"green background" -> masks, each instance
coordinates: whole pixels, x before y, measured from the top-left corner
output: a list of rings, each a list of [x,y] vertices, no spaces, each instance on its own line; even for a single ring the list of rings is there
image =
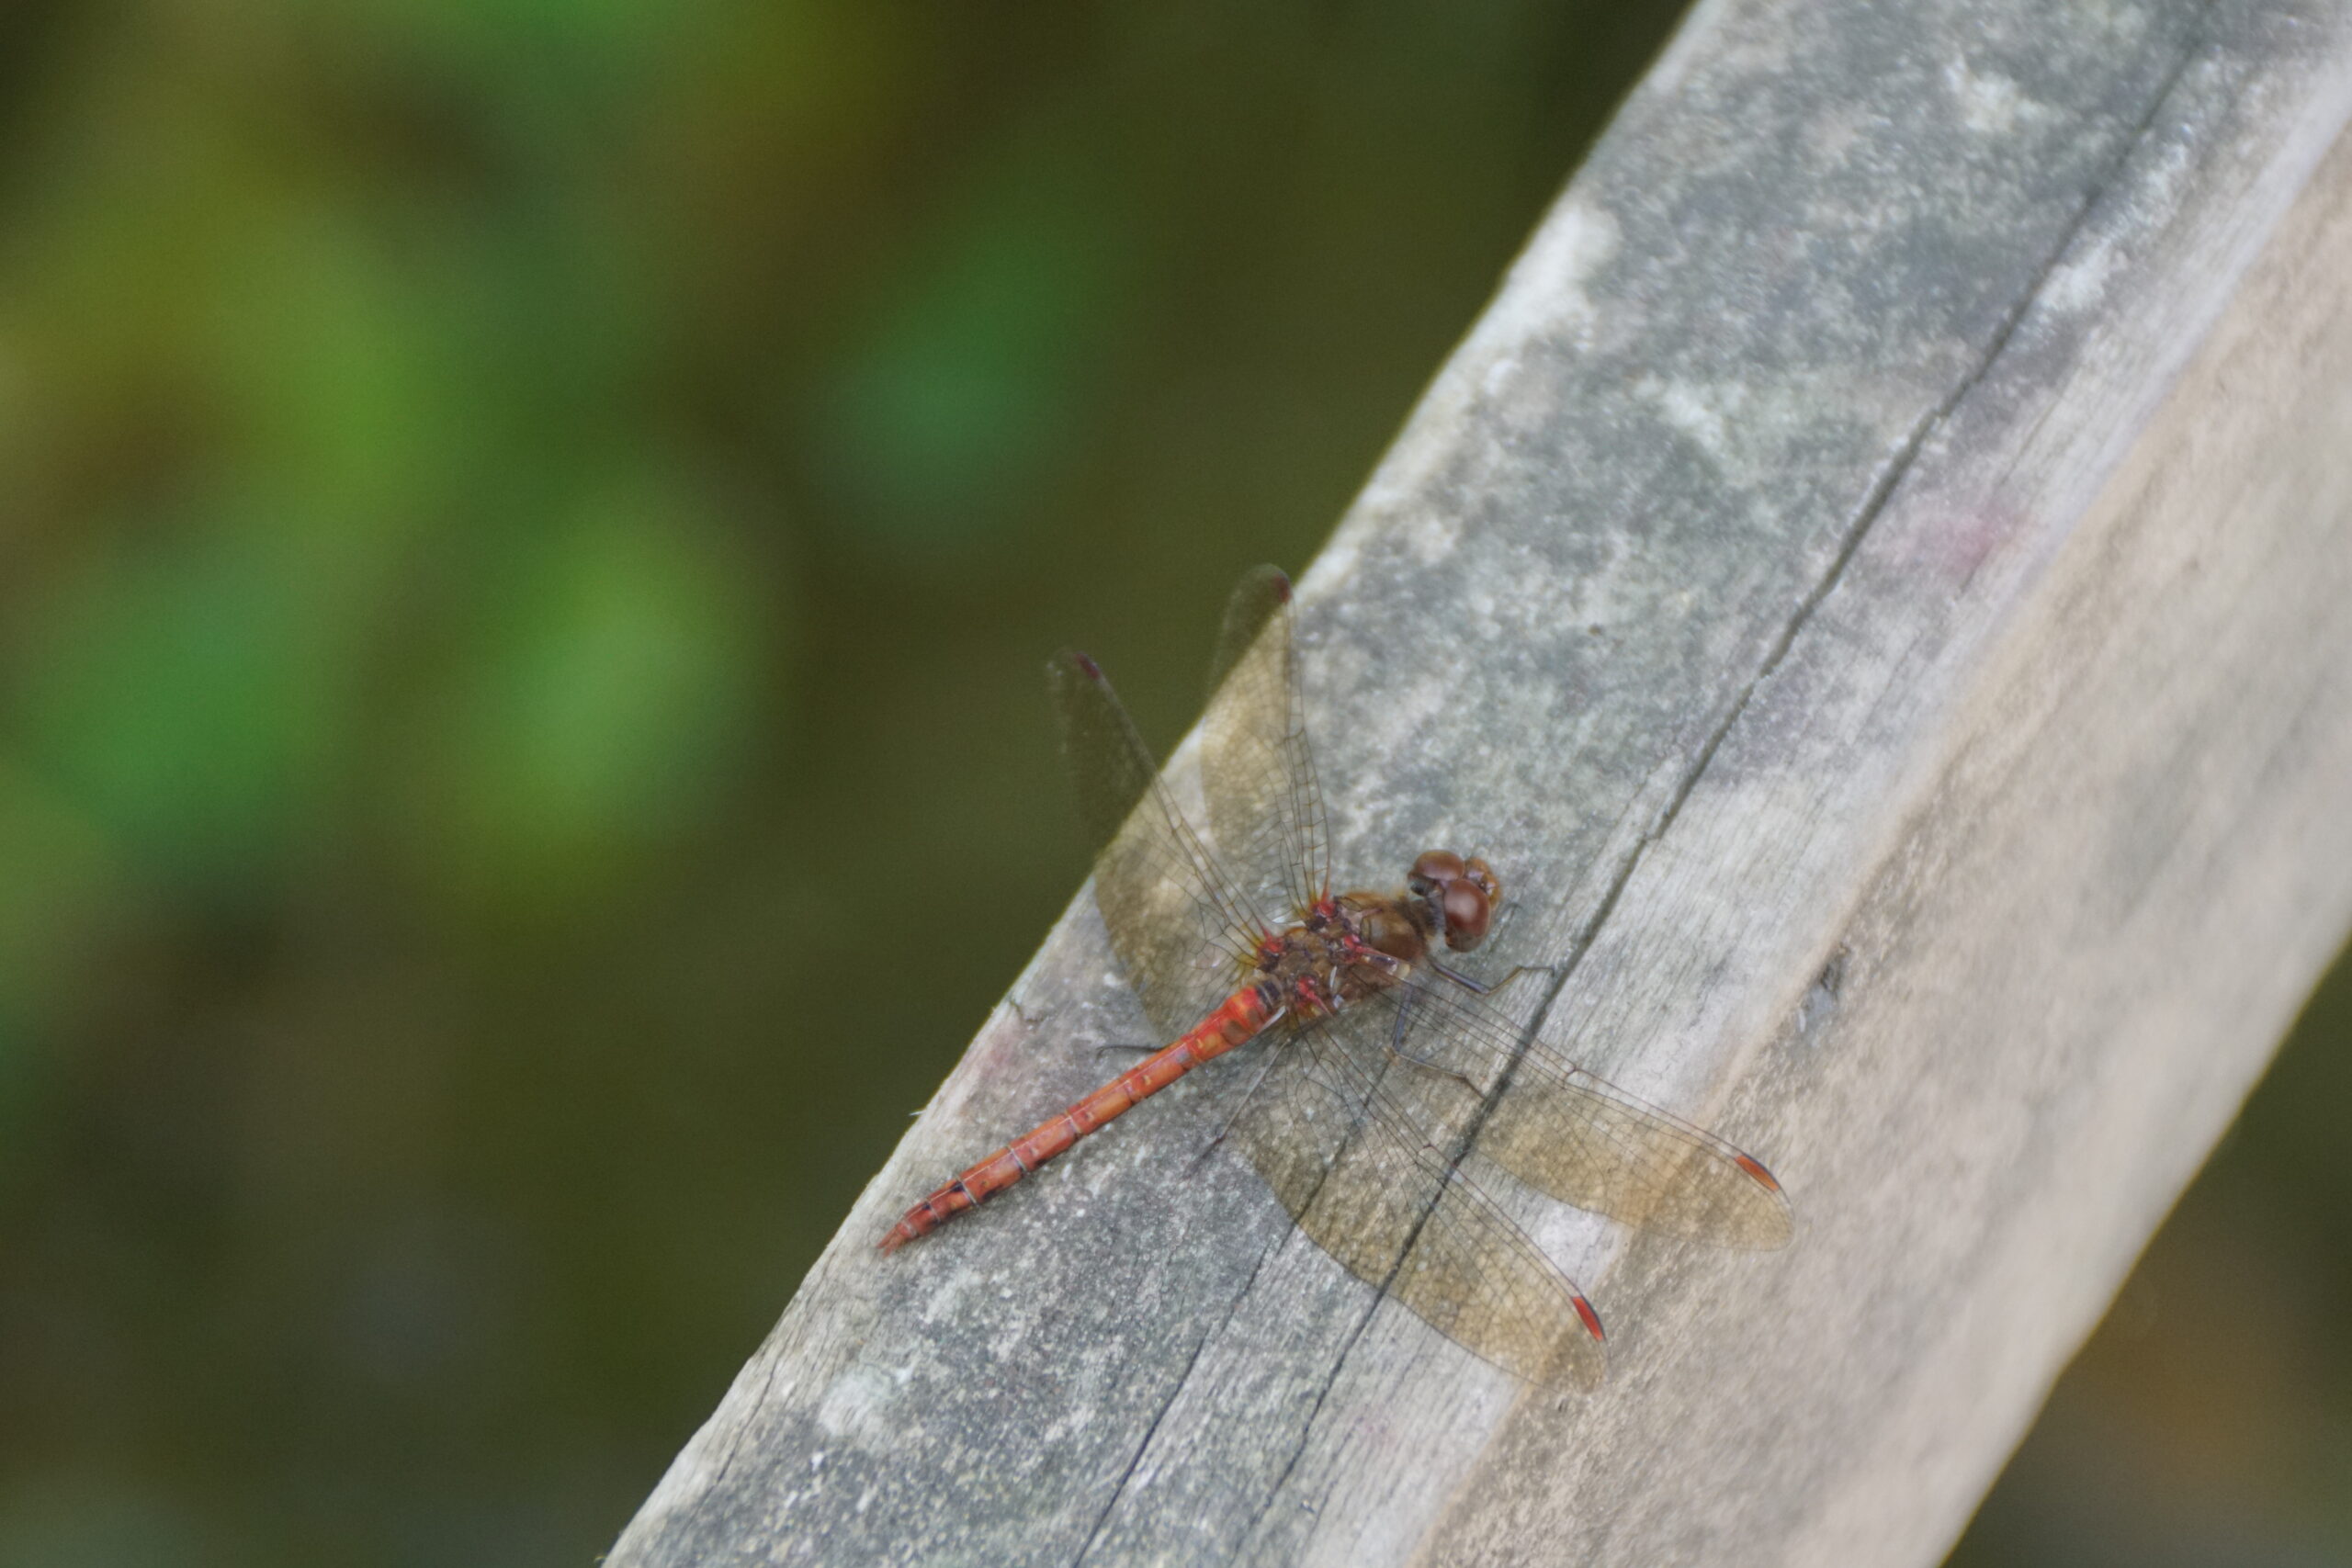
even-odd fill
[[[815,1252],[1082,877],[1084,858],[1055,773],[1038,672],[1057,644],[1095,650],[1161,744],[1187,722],[1221,596],[1249,563],[1304,564],[1679,6],[1561,3],[915,6],[874,0],[21,1],[0,10],[0,1566],[587,1563],[610,1540],[779,1311]],[[2153,1256],[1964,1548],[1975,1562],[2191,1562],[2220,1541],[2298,1562],[2352,1553],[2352,1180],[2335,1147],[2349,1000],[2338,989]]]

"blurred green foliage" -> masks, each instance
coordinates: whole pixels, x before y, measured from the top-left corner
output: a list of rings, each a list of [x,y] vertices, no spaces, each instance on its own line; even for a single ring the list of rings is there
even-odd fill
[[[782,1306],[809,1259],[1082,876],[1036,690],[1045,654],[1073,640],[1101,654],[1159,741],[1188,719],[1222,593],[1250,562],[1304,564],[1578,153],[1675,22],[1679,5],[1577,0],[926,6],[892,0],[705,0],[665,7],[544,0],[28,1],[0,11],[0,1565],[585,1563],[608,1542]]]
[[[760,1337],[845,1208],[1083,875],[1038,694],[1044,656],[1069,640],[1095,649],[1162,742],[1189,718],[1222,593],[1248,563],[1304,562],[1679,6],[1543,3],[963,7],[837,0],[642,6],[534,0],[28,1],[0,15],[0,1564],[584,1563],[607,1542]]]

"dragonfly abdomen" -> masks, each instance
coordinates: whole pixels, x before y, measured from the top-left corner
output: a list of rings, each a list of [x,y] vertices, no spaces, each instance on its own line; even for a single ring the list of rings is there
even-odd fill
[[[1262,984],[1237,991],[1187,1032],[1025,1134],[991,1154],[907,1211],[879,1246],[888,1253],[932,1230],[955,1214],[987,1201],[1194,1068],[1253,1038],[1276,1016],[1277,1005]]]

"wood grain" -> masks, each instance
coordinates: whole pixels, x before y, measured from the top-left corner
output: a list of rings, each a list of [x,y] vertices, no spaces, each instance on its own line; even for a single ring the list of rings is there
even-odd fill
[[[1342,877],[1389,884],[1424,846],[1485,854],[1514,892],[1488,972],[1538,964],[1507,992],[1565,1054],[1764,1156],[1796,1201],[1798,1239],[1782,1253],[1725,1254],[1533,1203],[1520,1213],[1610,1320],[1611,1381],[1589,1397],[1530,1389],[1469,1356],[1324,1258],[1237,1160],[1200,1161],[1229,1088],[1206,1067],[980,1212],[887,1259],[874,1247],[907,1202],[1104,1076],[1091,1047],[1139,1029],[1082,896],[844,1224],[773,1333],[615,1548],[613,1563],[1919,1563],[1946,1550],[2067,1358],[2237,1106],[2352,917],[2352,21],[2335,5],[1773,0],[1702,6],[1570,186],[1300,588],[1308,697]]]

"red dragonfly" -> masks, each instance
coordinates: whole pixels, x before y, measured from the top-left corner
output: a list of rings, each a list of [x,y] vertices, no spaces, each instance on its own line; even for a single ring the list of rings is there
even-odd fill
[[[1484,862],[1437,850],[1419,856],[1399,893],[1331,892],[1324,811],[1304,727],[1287,579],[1267,567],[1246,577],[1228,608],[1203,728],[1202,781],[1211,837],[1188,822],[1105,678],[1084,654],[1062,653],[1048,671],[1088,824],[1108,840],[1094,868],[1096,897],[1119,959],[1168,1045],[947,1182],[908,1211],[879,1244],[890,1252],[1000,1192],[1204,1062],[1258,1041],[1264,1058],[1227,1134],[1319,1247],[1489,1363],[1537,1382],[1593,1385],[1602,1372],[1602,1324],[1589,1302],[1464,1168],[1471,1155],[1551,1198],[1639,1227],[1742,1247],[1777,1248],[1792,1235],[1791,1210],[1777,1180],[1755,1157],[1565,1061],[1480,998],[1486,988],[1437,956],[1477,948],[1501,900],[1500,881]]]

